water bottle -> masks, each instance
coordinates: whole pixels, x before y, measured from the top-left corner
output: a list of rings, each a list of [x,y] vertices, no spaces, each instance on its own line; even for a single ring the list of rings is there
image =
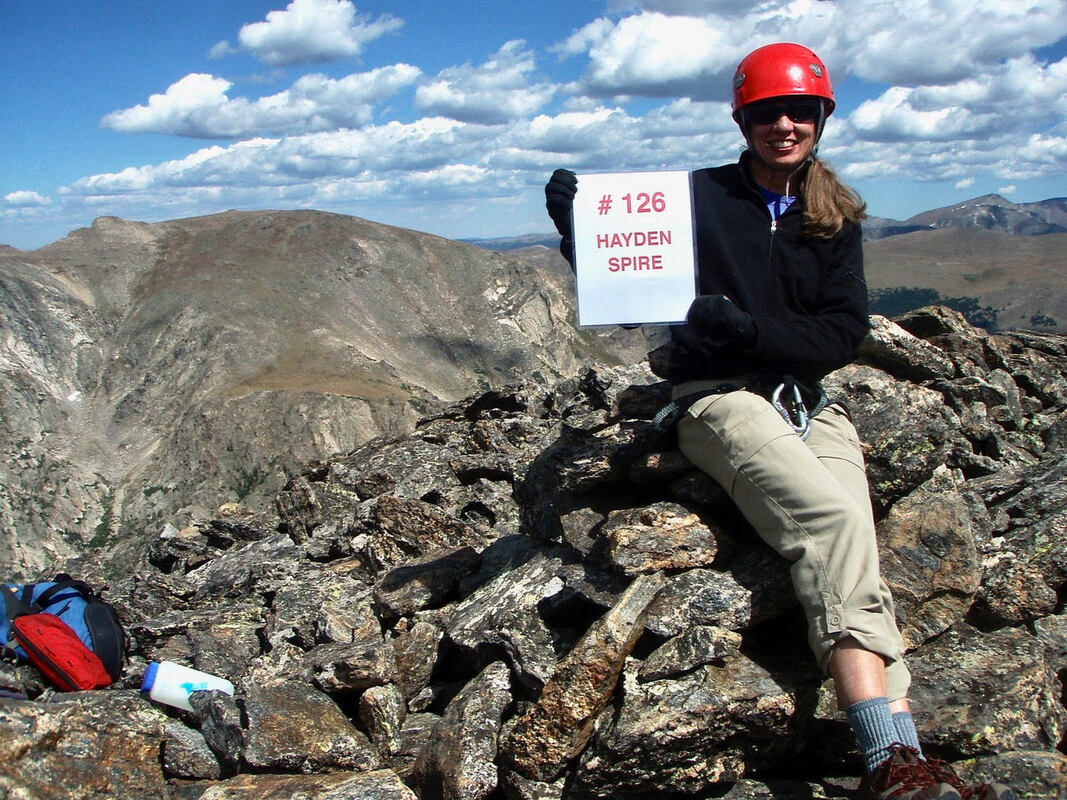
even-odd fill
[[[188,699],[192,692],[207,690],[218,690],[233,696],[235,686],[229,681],[220,677],[168,661],[149,663],[140,690],[147,694],[152,700],[178,708],[193,711]]]

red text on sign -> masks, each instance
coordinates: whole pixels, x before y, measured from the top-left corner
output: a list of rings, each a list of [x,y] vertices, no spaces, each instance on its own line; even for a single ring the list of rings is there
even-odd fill
[[[671,244],[672,234],[670,230],[651,230],[643,231],[597,234],[596,239],[596,248],[601,249],[621,247],[658,246]]]
[[[662,255],[657,254],[650,256],[645,255],[637,256],[630,256],[612,257],[608,259],[608,267],[609,271],[614,272],[654,270],[659,270],[663,268],[662,259]]]
[[[664,211],[666,206],[665,197],[663,192],[656,192],[651,195],[642,191],[636,195],[627,194],[622,197],[626,203],[627,209],[627,213],[647,213],[660,212]]]

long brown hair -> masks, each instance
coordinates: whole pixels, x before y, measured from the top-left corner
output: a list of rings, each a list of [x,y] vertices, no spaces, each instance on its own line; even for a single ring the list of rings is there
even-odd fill
[[[805,205],[803,232],[813,238],[830,239],[840,231],[845,221],[857,224],[867,217],[866,204],[855,190],[843,183],[829,166],[817,157],[813,157],[803,180],[802,189]]]

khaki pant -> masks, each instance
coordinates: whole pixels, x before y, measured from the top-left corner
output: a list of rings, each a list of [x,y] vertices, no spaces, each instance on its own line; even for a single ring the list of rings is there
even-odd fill
[[[745,389],[701,398],[679,420],[677,430],[680,449],[689,460],[723,486],[760,537],[791,563],[793,587],[807,617],[809,644],[825,674],[835,641],[852,635],[863,647],[885,658],[889,702],[906,697],[911,678],[903,661],[903,642],[895,622],[892,597],[880,574],[873,518],[859,438],[844,410],[832,404],[815,417],[807,440],[802,440],[766,399]],[[674,387],[675,398],[709,387],[713,382],[695,382]]]

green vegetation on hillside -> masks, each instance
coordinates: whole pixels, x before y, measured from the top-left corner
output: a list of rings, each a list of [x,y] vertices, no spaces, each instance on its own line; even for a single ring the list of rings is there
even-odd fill
[[[872,314],[877,314],[892,318],[928,305],[941,305],[960,311],[971,324],[991,332],[997,332],[997,310],[990,306],[982,306],[976,298],[967,296],[943,298],[935,289],[915,287],[893,287],[882,289],[871,289],[869,293],[869,309]]]

